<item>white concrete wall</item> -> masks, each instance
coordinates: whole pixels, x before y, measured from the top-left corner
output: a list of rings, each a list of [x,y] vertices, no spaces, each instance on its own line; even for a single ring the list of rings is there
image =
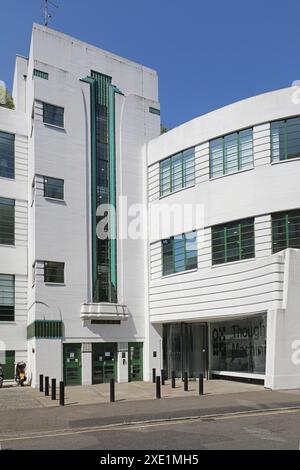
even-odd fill
[[[284,387],[284,381],[289,388],[298,381],[298,372],[290,366],[289,353],[283,354],[283,349],[290,345],[293,338],[300,337],[300,327],[294,317],[294,308],[300,301],[300,296],[288,274],[289,270],[285,257],[291,256],[284,252],[272,255],[271,213],[300,208],[300,158],[278,163],[271,163],[270,121],[293,116],[300,115],[300,106],[293,103],[292,96],[294,89],[289,88],[268,93],[244,100],[195,119],[149,142],[145,149],[148,163],[148,194],[150,211],[158,208],[199,204],[204,218],[196,220],[191,228],[198,232],[198,270],[162,277],[162,262],[161,239],[180,234],[172,226],[163,228],[160,235],[155,235],[149,242],[149,335],[154,332],[152,327],[166,322],[187,321],[207,321],[268,311],[268,331],[266,384],[273,388]],[[254,167],[250,169],[210,180],[209,167],[209,140],[247,127],[253,127]],[[212,266],[211,226],[254,216],[255,222],[255,258],[238,262]],[[159,162],[168,157],[195,145],[195,186],[161,198],[159,192]],[[153,237],[153,228],[159,221],[150,219],[150,232]]]
[[[24,112],[17,110],[10,110],[0,106],[0,130],[9,133],[15,134],[15,179],[9,179],[0,177],[0,197],[7,198],[15,200],[15,246],[0,246],[0,274],[7,274],[15,276],[15,322],[1,322],[0,327],[0,343],[5,345],[6,350],[11,350],[15,351],[15,358],[16,362],[27,359],[26,329],[27,321],[27,250],[28,238],[27,233],[28,229],[27,206],[27,176],[28,154],[26,117]]]

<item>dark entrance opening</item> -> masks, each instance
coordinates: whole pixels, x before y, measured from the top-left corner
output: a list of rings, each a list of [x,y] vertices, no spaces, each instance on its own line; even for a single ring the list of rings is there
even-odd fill
[[[198,378],[199,374],[207,375],[208,359],[207,351],[208,347],[207,323],[173,323],[163,325],[163,347],[164,369],[169,379],[174,370],[177,378],[182,378],[186,371],[188,374],[189,378]]]

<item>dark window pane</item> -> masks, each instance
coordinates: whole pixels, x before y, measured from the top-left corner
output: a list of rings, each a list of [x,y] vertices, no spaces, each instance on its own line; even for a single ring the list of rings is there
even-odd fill
[[[246,259],[255,257],[255,242],[254,223],[254,219],[247,219],[249,220],[242,221],[241,224],[241,251],[240,255],[241,255],[240,259]]]
[[[300,157],[300,118],[291,118],[293,119],[289,119],[286,121],[287,143],[287,158],[293,158]]]
[[[288,245],[287,239],[286,222],[286,218],[285,214],[281,213],[283,214],[273,215],[272,218],[272,235],[273,253],[275,253],[287,248],[287,243]]]
[[[54,262],[45,262],[44,265],[44,282],[49,283],[64,283],[64,263]]]
[[[49,124],[54,125],[60,127],[64,127],[64,108],[52,105],[45,103],[43,103],[43,122]]]
[[[197,248],[197,234],[196,232],[192,232],[185,235],[185,239],[186,259],[186,264],[185,269],[187,270],[196,269],[198,265],[197,256],[198,251]]]
[[[0,244],[7,245],[14,245],[15,239],[15,201],[8,199],[0,198]]]
[[[289,242],[289,247],[296,248],[300,248],[300,211],[293,211],[289,213],[288,218]]]
[[[163,276],[174,273],[173,258],[173,240],[171,237],[170,239],[164,240],[162,242],[163,265]]]
[[[286,154],[285,147],[286,149],[285,132],[285,122],[283,121],[277,121],[272,123],[271,124],[271,143],[272,161],[276,161],[283,160],[286,158]]]
[[[15,136],[12,134],[0,131],[0,177],[8,178],[13,179],[15,171]]]
[[[46,197],[58,199],[64,200],[64,180],[53,178],[48,177],[44,177],[44,196]]]
[[[14,276],[10,275],[6,275],[0,274],[0,321],[14,321],[15,303],[15,280]]]
[[[174,271],[177,272],[181,272],[185,270],[185,240],[184,235],[182,235],[174,237]]]
[[[212,227],[212,265],[224,263],[225,261],[225,233],[224,226],[215,226],[217,227]]]

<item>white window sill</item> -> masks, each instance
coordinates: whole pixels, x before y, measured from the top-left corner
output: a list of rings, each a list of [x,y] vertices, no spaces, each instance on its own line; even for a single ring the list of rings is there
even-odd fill
[[[49,127],[55,129],[60,130],[64,132],[66,132],[66,131],[65,127],[61,127],[56,125],[45,122],[42,123],[46,126],[44,127]]]
[[[67,203],[65,201],[65,199],[53,198],[48,196],[44,196],[45,200],[56,202],[63,203],[63,204]]]
[[[15,249],[16,247],[16,245],[12,245],[0,244],[0,247],[3,248],[8,248]]]
[[[49,286],[65,287],[67,285],[64,283],[58,283],[52,282],[54,283],[50,282],[44,282],[44,285]]]
[[[187,190],[195,187],[196,185],[195,183],[192,185],[181,188],[177,190],[161,196],[159,198],[160,200],[170,196],[176,194],[185,190]]]
[[[169,274],[164,276],[162,274],[162,279],[172,278],[173,277],[187,274],[194,273],[198,271],[198,268],[194,268],[194,269],[182,271],[181,272]]]
[[[218,264],[212,264],[211,267],[212,269],[219,268],[226,266],[230,266],[239,264],[247,262],[256,261],[256,257],[252,257],[254,258],[248,258],[243,260],[239,260],[230,262],[226,262]]]
[[[296,158],[291,158],[283,160],[275,161],[271,161],[271,165],[275,165],[287,163],[287,162],[300,161],[300,157],[294,157]]]
[[[255,168],[254,164],[252,167],[247,168],[230,173],[225,174],[223,175],[219,175],[214,177],[210,177],[209,180],[210,181],[218,180],[218,179],[231,176],[242,173],[254,170]]]

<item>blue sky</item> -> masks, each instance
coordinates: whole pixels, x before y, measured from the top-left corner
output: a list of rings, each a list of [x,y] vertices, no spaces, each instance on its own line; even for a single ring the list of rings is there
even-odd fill
[[[118,54],[156,69],[160,78],[160,97],[162,109],[162,122],[170,128],[195,117],[232,102],[273,89],[289,86],[295,80],[300,79],[299,32],[300,0],[208,0],[52,0],[60,6],[59,10],[52,8],[53,16],[51,27]],[[28,54],[32,22],[42,22],[42,0],[0,0],[0,16],[1,20],[0,37],[0,78],[11,87],[15,54]]]

